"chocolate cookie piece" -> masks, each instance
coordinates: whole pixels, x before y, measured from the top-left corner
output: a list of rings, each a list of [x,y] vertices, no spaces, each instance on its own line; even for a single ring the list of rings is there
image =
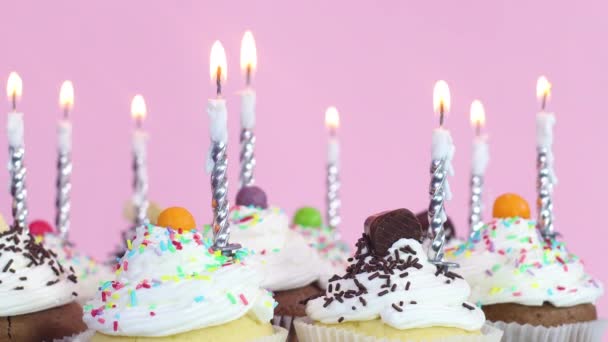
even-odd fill
[[[265,209],[268,207],[267,197],[265,192],[261,188],[257,186],[243,186],[238,192],[236,198],[236,204],[240,206],[253,206],[258,208]]]
[[[274,292],[274,299],[278,302],[278,306],[275,309],[275,315],[280,316],[287,316],[302,317],[306,315],[304,302],[311,297],[323,294],[325,292],[315,284],[311,284],[306,286],[294,289],[280,291]]]
[[[87,327],[83,322],[82,318],[83,314],[82,308],[76,303],[71,303],[59,307],[53,308],[38,312],[21,315],[6,317],[0,317],[0,342],[28,342],[51,341],[73,335],[85,331]]]
[[[425,237],[430,239],[434,237],[428,236],[429,226],[428,211],[424,211],[417,214],[416,216],[421,225]],[[446,242],[448,242],[452,239],[456,237],[455,227],[449,216],[444,224],[444,229]]]
[[[386,256],[390,247],[398,240],[404,238],[414,239],[422,243],[424,234],[420,224],[413,213],[407,209],[402,209],[393,210],[382,212],[369,217],[365,221],[365,232],[370,238],[373,251],[378,256]]]
[[[514,322],[520,324],[529,324],[535,326],[544,326],[548,327],[583,322],[593,321],[597,319],[596,307],[592,304],[581,304],[569,307],[556,307],[546,301],[542,306],[530,306],[512,303],[508,303],[487,305],[482,307],[488,321],[493,321]]]

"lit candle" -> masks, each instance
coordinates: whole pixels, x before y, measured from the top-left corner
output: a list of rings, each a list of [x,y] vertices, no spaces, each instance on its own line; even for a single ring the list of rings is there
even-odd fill
[[[337,229],[341,221],[340,212],[341,201],[339,195],[340,184],[339,173],[339,157],[340,153],[339,146],[339,141],[336,133],[339,126],[339,112],[335,107],[331,106],[325,111],[325,124],[329,132],[328,151],[327,177],[326,184],[327,188],[326,205],[326,218],[329,226],[334,230],[334,234],[337,239]]]
[[[70,202],[71,185],[72,163],[71,159],[72,139],[72,126],[69,120],[69,113],[73,107],[74,103],[74,89],[71,81],[64,81],[60,89],[59,104],[63,112],[63,118],[60,119],[58,125],[58,148],[57,171],[57,178],[56,185],[57,189],[56,198],[56,212],[55,223],[61,238],[67,241],[70,224],[70,211],[71,207]]]
[[[432,142],[432,159],[430,171],[431,175],[430,190],[431,199],[428,211],[429,219],[429,235],[433,240],[429,250],[429,261],[440,267],[452,267],[458,265],[444,260],[444,253],[445,237],[444,224],[447,219],[447,216],[444,205],[444,200],[451,200],[451,193],[447,177],[453,175],[452,161],[455,150],[450,132],[443,127],[445,116],[449,111],[451,101],[449,88],[446,82],[442,80],[435,84],[433,96],[433,102],[435,111],[439,116],[440,126],[433,131]]]
[[[210,128],[211,146],[208,161],[208,169],[211,173],[212,201],[212,207],[214,211],[214,221],[213,225],[214,233],[214,248],[223,252],[221,253],[230,254],[241,246],[229,243],[229,238],[230,232],[228,218],[229,211],[228,194],[227,165],[227,146],[228,138],[226,101],[222,98],[222,83],[226,81],[227,77],[227,65],[225,52],[221,43],[217,41],[212,45],[210,60],[210,73],[211,79],[215,82],[217,89],[217,98],[208,100],[207,112],[210,118]]]
[[[473,142],[472,163],[470,187],[471,191],[469,221],[469,229],[471,234],[478,230],[483,222],[482,214],[483,206],[482,200],[484,176],[489,160],[489,150],[486,136],[481,134],[481,130],[485,123],[485,112],[483,104],[478,100],[474,100],[471,105],[470,112],[470,117],[471,123],[475,130],[475,137]]]
[[[538,209],[538,227],[545,238],[551,238],[555,236],[553,218],[553,209],[552,198],[553,188],[557,183],[554,167],[554,159],[552,147],[553,143],[553,127],[556,121],[554,114],[546,111],[546,107],[551,91],[551,85],[546,77],[542,76],[538,78],[536,93],[538,98],[541,103],[541,110],[537,114],[536,120],[537,150],[537,175]]]
[[[251,85],[252,76],[256,69],[257,65],[257,54],[255,42],[253,35],[249,30],[243,36],[241,44],[240,64],[246,79],[246,87],[241,93],[241,130],[240,141],[241,145],[240,158],[241,167],[240,172],[240,187],[254,185],[254,177],[255,159],[254,155],[255,145],[255,135],[253,131],[255,126],[255,109],[256,95]]]
[[[147,107],[144,99],[142,95],[137,95],[133,97],[131,104],[131,115],[136,124],[136,128],[133,133],[132,141],[133,157],[133,166],[134,180],[133,185],[134,189],[133,198],[133,202],[135,210],[135,227],[138,227],[149,222],[147,215],[148,205],[149,205],[147,196],[148,190],[147,157],[147,149],[148,133],[142,129],[143,122],[147,114]]]
[[[19,229],[23,229],[24,232],[28,232],[27,219],[28,211],[27,207],[26,174],[26,169],[24,163],[24,125],[23,114],[16,111],[17,100],[22,96],[22,81],[19,75],[15,72],[11,72],[8,79],[7,86],[7,94],[12,105],[12,109],[8,116],[7,130],[9,143],[9,153],[10,191],[12,198],[12,202],[13,228]]]

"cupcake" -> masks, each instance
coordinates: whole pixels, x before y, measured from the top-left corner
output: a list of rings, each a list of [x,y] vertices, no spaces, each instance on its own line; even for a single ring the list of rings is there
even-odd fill
[[[42,242],[44,246],[56,253],[56,258],[63,266],[73,269],[78,278],[78,302],[82,304],[86,301],[92,298],[97,291],[101,281],[109,279],[112,273],[110,267],[99,263],[94,259],[86,255],[75,249],[73,245],[60,237],[48,222],[41,220],[36,220],[29,223],[30,234],[37,238],[37,240]]]
[[[603,293],[602,283],[585,273],[581,259],[568,251],[564,243],[556,239],[542,239],[534,221],[530,220],[530,210],[527,202],[518,195],[506,194],[499,197],[494,204],[492,221],[484,225],[464,243],[446,251],[446,258],[461,264],[460,272],[472,286],[471,301],[480,305],[489,321],[500,322],[498,326],[505,328],[505,336],[513,341],[534,341],[543,338],[547,340],[580,341],[594,340],[594,336],[601,336],[601,322],[597,321],[597,314],[594,304]]]
[[[296,211],[292,221],[291,229],[299,233],[318,254],[321,261],[320,278],[319,283],[322,288],[327,289],[328,281],[334,274],[344,272],[348,264],[347,260],[350,256],[350,250],[347,244],[341,240],[337,239],[336,230],[323,224],[323,220],[321,214],[317,209],[310,207],[302,207]]]
[[[499,341],[502,333],[493,327],[484,326],[485,316],[479,308],[467,300],[471,288],[460,275],[444,268],[435,266],[428,261],[421,242],[425,234],[414,214],[406,209],[397,209],[372,216],[365,221],[365,232],[357,243],[354,258],[345,273],[331,277],[327,290],[320,296],[309,300],[306,307],[307,319],[298,319],[295,324],[300,341],[434,341]]]
[[[196,229],[194,219],[184,208],[167,208],[159,217],[158,226],[150,224],[137,228],[135,239],[129,243],[129,249],[120,260],[115,279],[103,283],[96,296],[84,306],[84,320],[90,329],[95,332],[90,341],[284,341],[287,332],[270,324],[276,303],[269,292],[261,288],[262,278],[249,263],[249,252],[245,249],[237,250],[233,256],[226,256],[212,249],[212,241],[203,238],[202,232]]]
[[[269,206],[265,192],[257,186],[245,186],[237,193],[236,204],[232,209],[229,217],[231,226],[231,241],[239,243],[243,246],[254,251],[249,263],[265,276],[261,286],[273,292],[278,303],[275,312],[274,322],[290,330],[290,341],[295,337],[295,332],[292,328],[293,317],[305,317],[305,306],[300,302],[307,298],[318,294],[322,291],[318,284],[320,278],[321,262],[316,252],[301,235],[289,228],[289,219],[285,212],[277,207]],[[206,235],[210,237],[213,233],[208,229]]]
[[[11,229],[0,234],[0,341],[10,341],[29,342],[50,341],[54,339],[80,332],[86,329],[81,319],[82,309],[75,301],[77,297],[77,278],[72,269],[61,264],[53,251],[36,242],[34,238],[22,229]]]

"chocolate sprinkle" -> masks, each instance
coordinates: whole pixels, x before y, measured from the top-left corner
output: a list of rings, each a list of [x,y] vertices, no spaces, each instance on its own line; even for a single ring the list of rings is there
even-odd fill
[[[476,309],[472,306],[466,303],[462,303],[462,306],[469,310],[473,310]]]
[[[389,291],[388,290],[384,290],[380,292],[379,291],[378,296],[383,296],[387,294],[388,294]]]
[[[338,323],[342,323],[340,322],[344,321],[344,317],[340,317],[338,320]]]
[[[401,312],[404,310],[397,305],[393,303],[392,306],[396,311]]]

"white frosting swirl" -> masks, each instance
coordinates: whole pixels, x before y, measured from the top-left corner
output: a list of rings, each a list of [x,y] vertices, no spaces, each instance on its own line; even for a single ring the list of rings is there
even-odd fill
[[[66,267],[72,267],[78,278],[78,301],[82,303],[93,298],[102,282],[112,278],[113,273],[108,266],[99,263],[94,259],[80,252],[70,245],[66,243],[59,235],[48,233],[44,236],[43,245],[52,250],[57,254],[57,259]]]
[[[547,301],[557,307],[570,306],[585,303],[593,303],[604,293],[602,284],[585,273],[580,259],[567,251],[564,243],[554,240],[546,241],[541,239],[533,221],[516,217],[505,219],[496,219],[485,225],[467,241],[460,245],[446,250],[446,258],[461,264],[459,271],[472,286],[471,301],[484,305],[503,303],[514,303],[538,306]]]
[[[203,239],[201,233],[196,230],[180,232],[150,225],[138,228],[136,238],[128,243],[131,247],[120,261],[117,272],[117,280],[103,284],[97,296],[84,307],[84,320],[90,328],[111,335],[136,336],[167,336],[226,323],[247,315],[261,322],[268,322],[272,319],[275,302],[268,291],[261,289],[261,276],[248,264],[246,249],[239,250],[234,258],[228,258],[210,249],[211,241]]]
[[[471,331],[479,330],[484,323],[485,317],[482,311],[474,305],[466,302],[470,292],[470,286],[454,272],[438,272],[436,267],[427,261],[426,254],[418,241],[411,239],[401,239],[394,243],[387,256],[380,258],[371,256],[365,239],[360,239],[358,244],[359,250],[355,255],[355,262],[351,264],[345,276],[333,278],[324,296],[311,300],[307,304],[306,312],[313,320],[328,324],[338,323],[344,321],[365,321],[379,318],[386,324],[397,329],[421,328],[438,326],[443,327],[453,327]]]
[[[289,228],[288,217],[282,210],[276,207],[271,207],[267,209],[260,209],[252,207],[236,206],[231,212],[230,218],[231,224],[231,241],[239,243],[245,247],[256,252],[251,258],[250,264],[264,275],[263,287],[273,291],[278,291],[299,288],[313,283],[320,278],[320,258],[314,250],[303,237]],[[212,236],[209,231],[206,236]]]
[[[33,237],[20,230],[11,230],[0,234],[0,317],[18,315],[41,311],[66,304],[73,301],[76,297],[76,277],[71,270],[65,267],[58,261],[53,252],[46,249],[41,245],[35,242]]]
[[[319,271],[320,271],[319,285],[324,289],[328,287],[328,280],[336,274],[343,274],[348,264],[347,260],[350,256],[350,250],[347,244],[340,240],[335,240],[335,230],[326,226],[320,228],[314,227],[306,227],[299,225],[294,225],[290,228],[299,233],[317,253],[321,262]]]

